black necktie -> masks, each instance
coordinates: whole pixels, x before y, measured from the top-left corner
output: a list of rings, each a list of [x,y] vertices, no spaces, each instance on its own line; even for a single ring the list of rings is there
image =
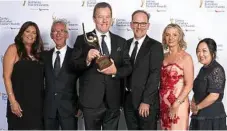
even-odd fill
[[[136,41],[135,44],[134,48],[132,52],[130,60],[133,67],[134,64],[137,51],[138,47],[138,41]],[[132,76],[130,75],[129,75],[126,80],[126,84],[127,90],[131,91],[132,87],[131,86],[132,78],[131,80]]]
[[[102,37],[102,43],[101,41],[102,51],[103,55],[108,56],[109,56],[109,53],[108,48],[105,41],[104,40],[104,39],[106,35],[101,35]]]
[[[138,41],[136,41],[135,44],[135,46],[133,50],[131,55],[131,59],[130,59],[133,66],[135,62],[135,59],[138,47]]]
[[[54,71],[56,77],[60,71],[60,55],[59,57],[60,51],[56,51],[57,56],[56,57],[54,64]]]

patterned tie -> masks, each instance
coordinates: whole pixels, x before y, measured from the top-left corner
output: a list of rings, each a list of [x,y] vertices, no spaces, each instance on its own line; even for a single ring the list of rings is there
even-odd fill
[[[56,57],[54,64],[54,70],[55,76],[58,76],[58,74],[60,71],[60,55],[59,57],[60,51],[56,51],[57,56]]]
[[[135,62],[135,59],[138,47],[138,41],[136,41],[135,44],[135,46],[132,52],[130,60],[132,64],[133,66]]]
[[[104,39],[106,35],[101,35],[102,39],[101,45],[102,49],[102,51],[103,55],[108,56],[109,56],[109,53],[108,48],[105,41],[104,40]]]

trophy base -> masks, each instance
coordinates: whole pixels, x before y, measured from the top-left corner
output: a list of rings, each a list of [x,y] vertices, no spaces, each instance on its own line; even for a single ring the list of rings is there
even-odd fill
[[[98,66],[99,70],[102,70],[112,65],[112,63],[109,57],[105,56],[102,56],[98,58],[97,57],[96,62]]]

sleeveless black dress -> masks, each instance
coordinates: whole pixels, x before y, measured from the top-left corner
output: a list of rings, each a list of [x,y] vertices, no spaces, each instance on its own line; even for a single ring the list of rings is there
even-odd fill
[[[7,107],[7,111],[8,129],[11,130],[22,130],[39,129],[43,129],[43,113],[44,81],[44,71],[43,66],[40,62],[36,61],[26,60],[20,60],[14,64],[14,66],[11,79],[12,83],[12,87],[14,92],[15,97],[20,106],[23,111],[22,112],[23,116],[20,118],[11,112],[9,101],[8,102]]]

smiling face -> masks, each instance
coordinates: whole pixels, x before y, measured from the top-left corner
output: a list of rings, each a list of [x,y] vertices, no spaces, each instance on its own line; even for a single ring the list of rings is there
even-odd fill
[[[197,48],[197,52],[196,50],[197,54],[197,57],[199,62],[204,65],[209,65],[213,59],[214,55],[214,54],[211,53],[208,47],[207,43],[203,42],[199,43],[199,44]]]
[[[96,26],[96,28],[99,32],[104,33],[108,32],[111,26],[112,21],[112,17],[110,8],[106,7],[104,8],[97,8],[94,15],[93,20]]]
[[[130,23],[131,29],[132,29],[134,33],[134,37],[137,39],[139,39],[143,37],[147,34],[147,30],[149,29],[149,25],[150,25],[146,14],[142,12],[139,12],[135,14],[134,15],[132,18],[132,22]]]
[[[51,37],[55,43],[56,44],[56,48],[59,49],[60,49],[66,45],[66,41],[69,35],[68,34],[67,29],[66,31],[66,26],[62,23],[56,23],[52,26],[51,33]]]
[[[165,32],[164,37],[165,43],[168,47],[172,47],[179,46],[180,36],[179,31],[175,28],[171,27],[173,28],[168,28]]]
[[[22,40],[24,44],[29,44],[29,45],[33,44],[36,40],[37,35],[36,28],[33,26],[28,26],[28,27],[23,33],[21,37],[22,37]]]

